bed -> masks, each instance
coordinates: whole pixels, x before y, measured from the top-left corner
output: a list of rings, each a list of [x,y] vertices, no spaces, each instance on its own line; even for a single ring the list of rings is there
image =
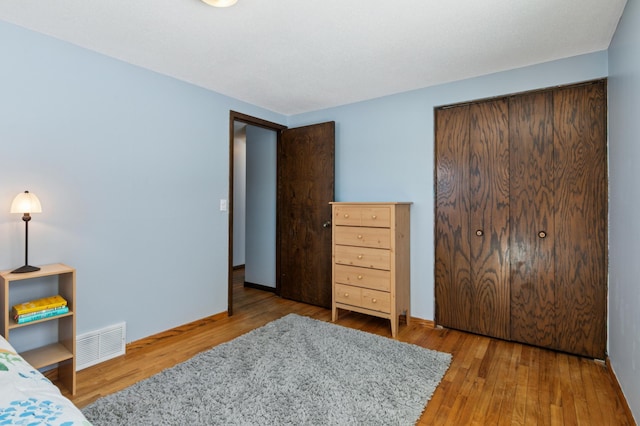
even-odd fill
[[[59,389],[37,370],[27,363],[4,338],[0,335],[0,425],[44,425],[61,426],[90,425],[78,408],[60,393]]]

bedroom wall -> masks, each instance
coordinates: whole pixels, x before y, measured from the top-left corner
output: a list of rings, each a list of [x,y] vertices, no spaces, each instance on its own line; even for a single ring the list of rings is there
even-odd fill
[[[434,316],[434,285],[433,281],[434,243],[433,231],[434,223],[433,181],[434,169],[434,107],[466,101],[508,94],[540,88],[606,77],[607,73],[607,55],[605,51],[432,87],[373,100],[289,117],[290,127],[331,120],[336,120],[336,201],[411,201],[411,302],[412,316],[432,320]]]
[[[254,126],[248,125],[246,129],[246,201],[245,282],[275,288],[276,284],[276,171],[277,147],[277,132]]]
[[[233,193],[233,256],[232,263],[233,267],[245,265],[245,241],[246,219],[246,124],[237,122],[234,126],[234,146]]]
[[[229,109],[284,124],[287,117],[68,44],[0,21],[0,151],[0,270],[12,269],[23,264],[24,225],[19,216],[8,213],[13,196],[27,189],[40,196],[44,212],[34,216],[30,226],[30,264],[64,262],[77,268],[77,332],[81,334],[126,320],[128,342],[204,317],[227,310],[228,213],[219,211],[219,199],[228,199],[229,157]]]
[[[610,218],[610,251],[609,255],[610,269],[609,296],[609,353],[611,365],[623,389],[636,420],[640,422],[640,308],[640,265],[637,256],[640,251],[640,223],[637,218],[640,207],[640,192],[638,184],[640,180],[640,169],[638,165],[640,158],[640,121],[637,114],[640,109],[640,25],[640,4],[636,1],[628,1],[609,50],[609,79],[608,84],[609,106]]]

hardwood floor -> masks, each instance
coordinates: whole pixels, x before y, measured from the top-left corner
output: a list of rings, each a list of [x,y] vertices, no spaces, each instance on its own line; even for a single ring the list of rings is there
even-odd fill
[[[401,323],[398,335],[399,340],[432,349],[452,353],[453,359],[451,366],[429,402],[418,425],[495,425],[512,424],[557,425],[631,425],[635,424],[604,363],[561,353],[446,329],[435,329],[423,321],[413,321],[409,327]],[[282,299],[271,293],[242,286],[242,270],[234,276],[234,316],[219,315],[189,324],[127,345],[127,354],[77,372],[77,395],[69,398],[81,408],[101,397],[120,390],[211,347],[227,341],[289,313],[294,313],[330,322],[330,310]],[[389,321],[341,310],[338,324],[390,337]]]

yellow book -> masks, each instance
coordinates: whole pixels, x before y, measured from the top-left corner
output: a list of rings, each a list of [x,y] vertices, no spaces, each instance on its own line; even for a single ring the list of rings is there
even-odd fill
[[[59,295],[56,295],[18,304],[13,307],[13,311],[14,315],[22,315],[34,312],[36,312],[48,309],[61,307],[67,305],[67,301]]]

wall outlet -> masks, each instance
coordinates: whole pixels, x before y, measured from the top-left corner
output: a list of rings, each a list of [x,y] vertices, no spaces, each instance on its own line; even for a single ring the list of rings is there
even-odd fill
[[[220,211],[227,211],[227,200],[225,199],[221,199],[220,202]]]

